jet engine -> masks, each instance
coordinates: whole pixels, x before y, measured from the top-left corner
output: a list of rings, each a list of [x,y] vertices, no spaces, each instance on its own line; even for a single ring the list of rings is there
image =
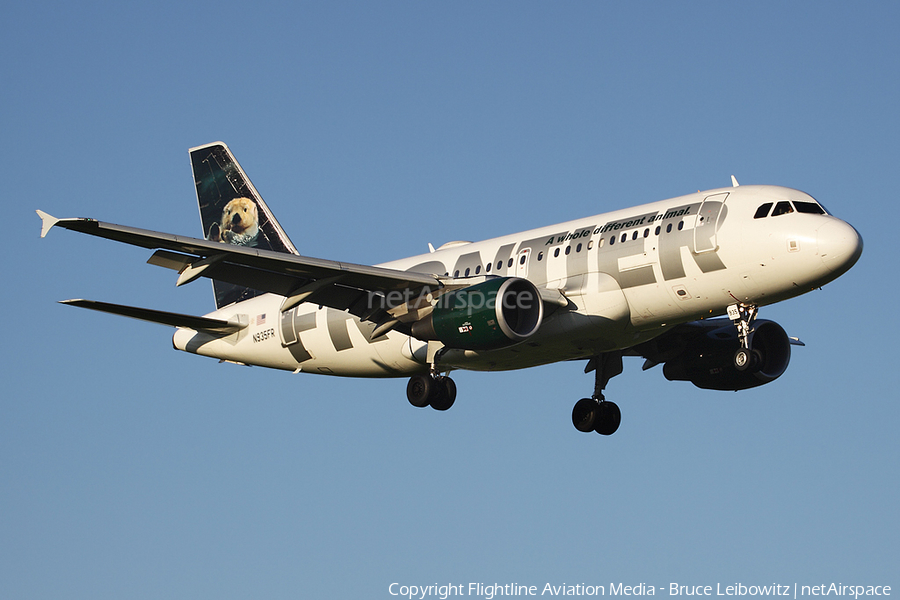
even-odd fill
[[[734,365],[734,356],[740,345],[736,329],[728,319],[712,319],[690,324],[696,330],[681,340],[682,351],[666,361],[663,370],[665,377],[670,380],[690,381],[698,388],[734,391],[752,388],[775,380],[786,371],[790,359],[790,340],[782,327],[773,321],[756,320],[750,339],[750,349],[753,356],[753,366],[742,371]]]
[[[489,279],[482,283],[449,292],[441,296],[432,313],[425,318],[412,324],[411,331],[413,336],[422,340],[437,340],[450,348],[473,350],[490,350],[509,346],[527,339],[539,329],[543,316],[543,307],[540,294],[535,285],[526,279],[511,277]]]

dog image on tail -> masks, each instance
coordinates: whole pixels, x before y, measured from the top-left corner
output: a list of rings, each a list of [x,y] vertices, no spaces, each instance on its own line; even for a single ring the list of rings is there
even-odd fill
[[[220,221],[212,224],[207,235],[207,240],[222,242],[236,245],[256,247],[259,233],[259,223],[257,206],[251,199],[244,197],[239,197],[228,202],[223,209]]]

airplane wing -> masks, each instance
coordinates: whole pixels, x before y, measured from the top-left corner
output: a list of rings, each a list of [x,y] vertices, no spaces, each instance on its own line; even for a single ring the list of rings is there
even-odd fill
[[[321,259],[158,232],[82,218],[58,219],[38,209],[42,222],[41,238],[54,226],[149,249],[156,250],[147,263],[178,271],[177,285],[187,284],[201,276],[286,297],[281,308],[283,312],[305,301],[348,312],[364,320],[375,323],[378,335],[395,328],[408,333],[407,324],[426,315],[432,307],[426,300],[429,294],[436,296],[448,291],[472,285],[478,281],[468,278],[458,279],[421,273]],[[179,325],[154,315],[127,314],[115,305],[78,301],[70,304],[166,324]],[[569,300],[558,290],[540,288],[541,299],[549,311],[570,306]],[[217,324],[197,324],[203,329],[216,330]]]
[[[381,323],[394,320],[395,316],[387,313],[391,308],[413,302],[416,298],[446,287],[437,274],[433,275],[307,257],[112,224],[86,218],[60,219],[38,210],[42,223],[42,238],[54,226],[154,250],[148,263],[179,271],[178,286],[202,276],[287,297],[281,309],[286,310],[302,302],[309,302],[347,311],[365,320]]]

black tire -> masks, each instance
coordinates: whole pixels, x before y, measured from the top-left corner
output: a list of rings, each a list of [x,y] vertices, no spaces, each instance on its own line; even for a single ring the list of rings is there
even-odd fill
[[[433,392],[433,397],[430,403],[432,408],[439,411],[445,411],[452,407],[455,401],[457,392],[456,386],[454,381],[448,377],[439,377],[434,380],[435,386]]]
[[[601,402],[599,405],[599,416],[596,420],[596,425],[595,430],[598,434],[605,435],[611,435],[617,431],[621,422],[621,413],[619,408],[614,402]]]
[[[572,420],[573,424],[577,430],[586,433],[593,431],[599,414],[599,405],[596,400],[589,398],[583,398],[576,403],[573,409],[572,416]]]
[[[432,396],[435,388],[435,379],[429,375],[417,375],[410,378],[407,387],[407,397],[409,401],[414,407],[423,408],[429,405]]]
[[[763,355],[758,349],[749,349],[739,348],[734,355],[734,368],[740,372],[747,372],[754,373],[760,371],[763,366]]]
[[[734,353],[733,363],[736,370],[743,372],[752,368],[754,361],[754,354],[748,349],[744,348],[740,348]]]

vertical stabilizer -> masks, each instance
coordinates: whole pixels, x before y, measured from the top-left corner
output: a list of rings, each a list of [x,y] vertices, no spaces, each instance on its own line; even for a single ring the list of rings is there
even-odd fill
[[[208,240],[293,254],[298,252],[226,145],[220,141],[190,149],[190,154],[204,237]],[[217,308],[255,296],[262,292],[214,280],[213,285]]]

